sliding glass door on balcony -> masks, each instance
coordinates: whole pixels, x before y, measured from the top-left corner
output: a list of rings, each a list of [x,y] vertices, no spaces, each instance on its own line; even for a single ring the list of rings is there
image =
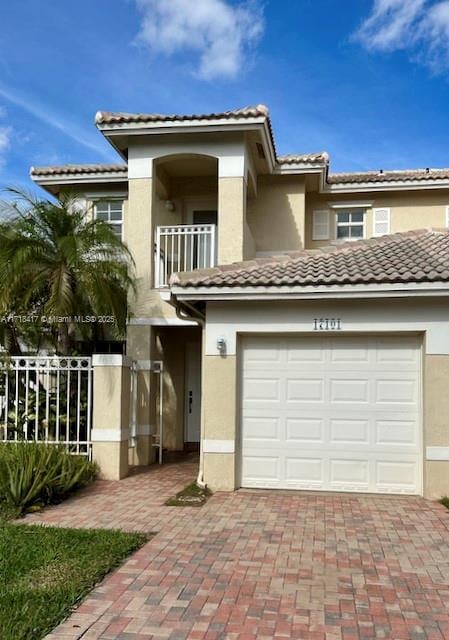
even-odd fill
[[[215,265],[216,259],[216,225],[210,224],[195,224],[191,225],[162,226],[157,228],[156,235],[155,282],[156,288],[168,286],[169,280],[172,273],[190,271],[197,269],[208,268]]]

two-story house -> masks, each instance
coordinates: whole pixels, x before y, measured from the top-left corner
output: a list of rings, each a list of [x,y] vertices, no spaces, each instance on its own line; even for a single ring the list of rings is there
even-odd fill
[[[262,105],[228,112],[189,116],[98,112],[95,124],[124,161],[116,165],[74,165],[33,168],[30,177],[54,196],[69,189],[92,204],[96,216],[111,223],[134,255],[138,279],[138,293],[129,323],[125,352],[134,360],[164,362],[162,406],[155,374],[143,369],[139,375],[137,426],[132,443],[120,442],[121,452],[132,464],[145,465],[153,461],[158,447],[175,450],[200,448],[199,480],[216,489],[255,487],[422,494],[435,497],[449,492],[449,391],[449,169],[331,173],[327,153],[277,156],[268,109]],[[163,443],[158,425],[158,410],[163,407]],[[103,462],[107,468],[109,452],[106,447]]]

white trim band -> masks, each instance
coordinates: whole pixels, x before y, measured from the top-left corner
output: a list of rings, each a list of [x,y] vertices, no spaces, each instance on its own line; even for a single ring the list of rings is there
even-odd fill
[[[103,367],[118,366],[131,367],[132,361],[130,357],[119,354],[93,354],[92,359],[92,363],[93,367]]]
[[[197,326],[197,322],[183,320],[179,318],[161,317],[143,318],[145,317],[138,317],[129,319],[128,326],[184,326]]]
[[[91,434],[91,439],[93,443],[98,442],[120,442],[125,441],[129,439],[129,429],[111,429],[93,428]]]
[[[426,459],[436,461],[449,461],[449,446],[427,446],[426,449]]]
[[[235,440],[222,440],[208,439],[204,439],[202,445],[203,453],[235,453]]]

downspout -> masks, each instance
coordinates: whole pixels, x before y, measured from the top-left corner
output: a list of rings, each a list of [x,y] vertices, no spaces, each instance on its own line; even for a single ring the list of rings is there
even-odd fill
[[[175,304],[175,311],[178,318],[182,320],[194,321],[200,325],[202,329],[202,353],[204,353],[205,331],[204,333],[205,322],[204,317],[191,305],[185,302],[181,305],[190,313],[183,313],[183,310],[179,304]],[[204,420],[203,411],[204,403],[201,401],[201,413],[200,436],[200,449],[199,470],[196,482],[199,487],[204,488],[207,486],[204,482],[204,467],[203,444],[203,436]],[[202,365],[201,370],[201,389],[203,389],[204,372]]]

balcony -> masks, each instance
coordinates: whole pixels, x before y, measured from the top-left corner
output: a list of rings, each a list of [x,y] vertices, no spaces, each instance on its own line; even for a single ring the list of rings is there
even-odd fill
[[[172,273],[212,267],[216,265],[216,224],[196,224],[192,225],[158,226],[156,232],[155,277],[155,288],[167,287]]]

